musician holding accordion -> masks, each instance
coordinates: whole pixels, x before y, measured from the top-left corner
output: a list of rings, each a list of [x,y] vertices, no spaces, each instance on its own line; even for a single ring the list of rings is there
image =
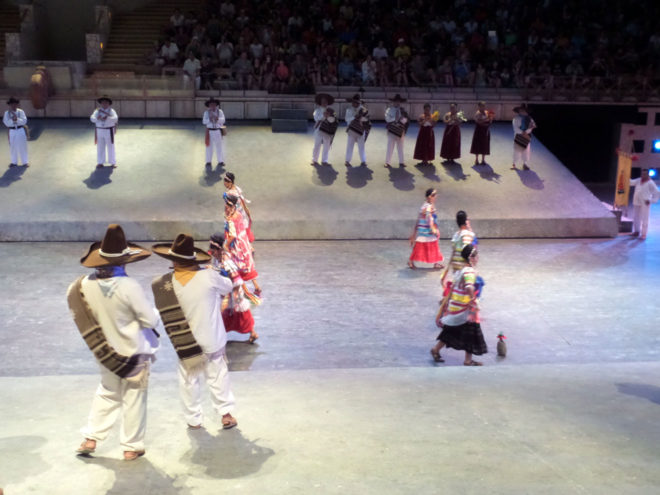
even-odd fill
[[[352,98],[345,100],[351,104],[351,107],[347,108],[345,115],[345,120],[348,125],[347,132],[348,136],[347,141],[345,164],[346,167],[351,167],[351,161],[355,144],[357,143],[362,166],[366,166],[366,160],[365,143],[371,127],[367,108],[362,101],[359,94],[355,94]]]
[[[409,125],[409,117],[407,112],[400,108],[400,103],[407,101],[398,94],[391,99],[392,105],[386,109],[385,116],[387,135],[387,150],[386,154],[385,167],[390,167],[390,163],[395,144],[397,148],[400,167],[405,167],[404,158],[404,153],[403,149],[405,134]]]
[[[517,170],[516,163],[522,161],[523,163],[523,170],[530,170],[528,164],[530,160],[531,150],[531,137],[532,131],[536,128],[536,124],[533,119],[529,116],[529,110],[526,104],[523,104],[512,109],[517,115],[513,118],[512,123],[514,133],[513,154],[513,161],[512,170]]]
[[[223,112],[219,107],[220,101],[212,97],[205,102],[205,106],[209,109],[203,113],[203,124],[205,127],[205,166],[207,169],[212,167],[213,150],[215,150],[217,161],[217,166],[220,167],[224,166],[224,136],[226,135],[225,116]]]
[[[101,169],[106,161],[106,148],[107,150],[107,160],[114,169],[116,165],[115,147],[114,142],[116,131],[116,127],[118,120],[118,116],[114,109],[111,108],[112,100],[107,96],[102,96],[97,101],[101,107],[95,109],[90,118],[91,122],[95,124],[95,143],[97,146],[97,169]]]
[[[9,142],[11,159],[9,167],[15,167],[18,163],[18,157],[20,156],[23,166],[29,166],[28,162],[27,143],[27,118],[23,110],[18,108],[19,100],[12,96],[7,102],[10,109],[4,112],[3,121],[4,125],[8,128],[9,138]]]
[[[318,158],[322,147],[322,165],[329,165],[328,158],[333,139],[337,129],[338,125],[334,110],[330,107],[334,102],[334,98],[328,94],[321,93],[316,95],[315,102],[318,105],[313,114],[314,122],[314,144],[312,160],[312,166],[319,166]]]

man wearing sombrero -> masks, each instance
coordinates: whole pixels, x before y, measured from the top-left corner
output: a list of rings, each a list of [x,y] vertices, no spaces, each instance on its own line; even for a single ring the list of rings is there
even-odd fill
[[[223,112],[219,107],[220,102],[216,99],[212,97],[204,103],[208,109],[203,113],[203,123],[206,128],[205,140],[206,150],[206,167],[212,167],[212,162],[213,150],[215,150],[219,168],[224,166],[223,133],[225,121],[225,117]]]
[[[390,168],[391,159],[395,144],[397,148],[399,163],[399,167],[405,167],[404,158],[404,144],[405,134],[408,127],[408,114],[400,108],[400,103],[407,101],[398,94],[391,99],[392,105],[386,109],[385,118],[387,129],[387,148],[385,166]]]
[[[18,157],[20,156],[23,166],[29,166],[28,162],[27,143],[27,134],[26,130],[27,118],[24,111],[18,107],[19,100],[12,96],[7,100],[7,104],[11,108],[4,112],[3,121],[4,125],[8,128],[10,152],[10,163],[9,167],[15,167],[18,163]]]
[[[314,111],[313,116],[315,122],[314,129],[314,144],[312,160],[312,165],[319,165],[318,160],[321,147],[323,148],[322,155],[322,165],[329,165],[328,160],[329,152],[335,132],[337,128],[337,124],[333,109],[328,107],[334,103],[334,97],[328,94],[321,93],[316,95],[315,102],[318,106]]]
[[[101,372],[101,381],[93,400],[87,424],[81,431],[85,439],[76,452],[80,455],[89,455],[95,451],[97,442],[104,440],[112,428],[119,412],[121,416],[120,440],[125,460],[133,460],[145,454],[144,442],[146,419],[147,389],[150,365],[158,348],[158,335],[154,329],[160,322],[154,307],[150,304],[138,282],[126,275],[125,265],[142,260],[150,256],[150,251],[127,241],[120,225],[112,224],[108,228],[103,241],[93,243],[80,261],[83,266],[95,269],[94,274],[80,277],[69,287],[67,295],[68,304],[77,327],[86,343],[96,358]]]
[[[345,162],[345,167],[351,167],[351,161],[355,144],[357,143],[362,166],[366,166],[366,160],[365,143],[370,127],[367,108],[362,102],[359,94],[356,93],[353,97],[346,100],[352,105],[346,109],[345,116],[345,120],[348,126],[347,131],[348,135]]]
[[[97,164],[96,168],[102,168],[106,160],[106,148],[107,150],[107,162],[114,168],[116,167],[115,144],[114,145],[116,131],[116,127],[118,120],[118,116],[115,110],[111,108],[112,100],[107,96],[101,96],[97,101],[101,107],[95,109],[90,118],[91,122],[95,124],[95,143],[97,146]]]
[[[233,428],[238,423],[231,414],[235,401],[230,385],[225,348],[227,339],[221,313],[221,300],[232,291],[232,281],[211,268],[201,268],[200,264],[208,264],[212,257],[195,246],[191,236],[180,233],[171,244],[163,243],[152,245],[152,252],[172,262],[174,270],[153,280],[152,285],[155,301],[165,327],[179,358],[178,370],[180,395],[186,421],[190,429],[200,429],[203,421],[201,387],[204,380],[208,385],[214,410],[220,415],[223,429]]]
[[[529,108],[524,102],[521,106],[514,107],[513,111],[517,114],[512,121],[514,134],[513,153],[513,163],[511,169],[516,170],[516,164],[522,161],[523,165],[523,170],[530,170],[529,165],[531,150],[531,137],[532,131],[536,128],[536,124],[529,114]]]

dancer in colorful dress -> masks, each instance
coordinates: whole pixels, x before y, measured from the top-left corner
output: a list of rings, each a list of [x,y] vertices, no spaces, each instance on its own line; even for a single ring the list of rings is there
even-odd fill
[[[453,162],[461,156],[461,138],[460,125],[466,121],[462,111],[458,111],[456,102],[450,105],[450,111],[444,115],[443,120],[446,125],[443,136],[440,154],[440,157],[449,162]]]
[[[261,289],[257,281],[258,274],[255,266],[250,243],[245,226],[245,221],[240,213],[237,209],[237,204],[240,199],[236,196],[227,194],[224,196],[225,204],[224,214],[225,222],[225,238],[223,247],[229,254],[232,260],[235,264],[242,279],[253,283],[255,295],[261,296]]]
[[[431,188],[425,192],[426,200],[420,209],[417,221],[413,232],[409,239],[410,243],[413,248],[412,252],[408,261],[408,267],[412,269],[416,269],[415,261],[433,264],[435,269],[442,268],[443,255],[440,251],[438,243],[440,234],[437,222],[436,208],[434,204],[437,196],[437,191]]]
[[[485,164],[485,155],[490,155],[490,127],[493,121],[494,113],[486,110],[486,105],[484,101],[480,101],[478,104],[478,109],[474,116],[475,123],[475,127],[471,146],[470,153],[475,155],[475,165],[479,164],[478,156],[482,154],[482,159],[481,163]]]
[[[238,201],[236,207],[239,212],[245,221],[245,226],[250,243],[254,242],[254,236],[251,228],[252,222],[251,214],[247,206],[250,202],[243,194],[242,189],[235,184],[235,173],[227,172],[223,180],[225,186],[227,190],[223,195],[232,195],[237,197]]]
[[[233,331],[243,334],[250,334],[248,341],[252,345],[259,337],[254,328],[254,320],[250,308],[250,301],[258,305],[259,299],[248,291],[244,284],[237,267],[223,247],[225,237],[223,233],[219,232],[212,235],[209,242],[209,253],[212,257],[210,267],[218,271],[224,276],[230,278],[233,286],[232,291],[223,299],[222,318],[226,332]]]
[[[448,282],[451,282],[456,273],[468,264],[461,254],[465,246],[472,244],[477,245],[477,241],[475,233],[471,230],[471,226],[466,212],[460,209],[456,215],[456,220],[459,230],[454,233],[451,240],[452,252],[449,259],[450,263],[444,271],[441,277],[441,285],[444,289],[442,297],[446,297],[451,289],[451,283],[447,283],[447,276],[450,268],[451,270],[451,276]]]
[[[427,165],[434,160],[435,154],[435,137],[433,128],[437,123],[439,116],[438,112],[431,113],[431,105],[427,103],[423,106],[424,112],[418,119],[419,127],[419,131],[416,142],[414,152],[414,159],[421,160],[422,165]]]
[[[472,355],[481,355],[488,352],[480,325],[480,321],[478,299],[480,295],[477,273],[475,269],[478,261],[478,255],[477,248],[470,244],[463,248],[461,255],[467,265],[459,271],[454,278],[450,294],[446,297],[440,310],[436,319],[436,324],[443,329],[437,338],[437,342],[430,352],[435,362],[444,362],[439,351],[445,346],[455,349],[465,351],[464,366],[482,366],[483,363],[472,359]]]

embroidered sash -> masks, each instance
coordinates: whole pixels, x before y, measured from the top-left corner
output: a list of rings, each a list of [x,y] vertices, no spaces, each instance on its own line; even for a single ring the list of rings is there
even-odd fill
[[[155,279],[151,284],[156,306],[159,311],[166,331],[181,363],[189,373],[195,374],[202,371],[207,361],[206,357],[202,349],[196,341],[191,329],[185,317],[179,301],[174,291],[173,282],[173,273],[171,272]]]

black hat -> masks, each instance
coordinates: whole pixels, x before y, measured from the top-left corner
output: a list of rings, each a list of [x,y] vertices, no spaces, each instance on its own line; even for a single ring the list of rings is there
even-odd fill
[[[346,100],[347,102],[352,103],[354,102],[361,103],[361,98],[359,94],[357,93],[352,96],[354,97],[348,98]]]
[[[315,102],[318,106],[322,104],[322,100],[325,99],[327,103],[327,105],[332,105],[334,102],[334,98],[332,95],[325,93],[320,93],[315,96]]]
[[[401,97],[400,94],[397,93],[394,97],[390,99],[390,101],[395,102],[405,102],[408,100],[406,99]]]
[[[20,103],[18,99],[17,99],[13,96],[11,96],[7,102],[8,105],[13,104],[18,104]]]
[[[206,107],[209,107],[211,103],[215,103],[216,105],[220,105],[220,101],[218,100],[213,97],[212,97],[206,101],[205,104]]]
[[[113,102],[111,98],[106,95],[104,95],[97,99],[97,101],[99,104],[103,102],[103,101],[107,101],[111,106]]]
[[[171,244],[164,243],[154,244],[151,249],[156,254],[166,259],[186,264],[196,264],[209,262],[211,257],[201,249],[195,247],[193,238],[189,235],[181,233],[176,238]]]
[[[524,103],[520,105],[513,108],[513,110],[515,113],[519,113],[521,110],[527,112],[525,113],[529,113],[529,109],[526,103]]]

